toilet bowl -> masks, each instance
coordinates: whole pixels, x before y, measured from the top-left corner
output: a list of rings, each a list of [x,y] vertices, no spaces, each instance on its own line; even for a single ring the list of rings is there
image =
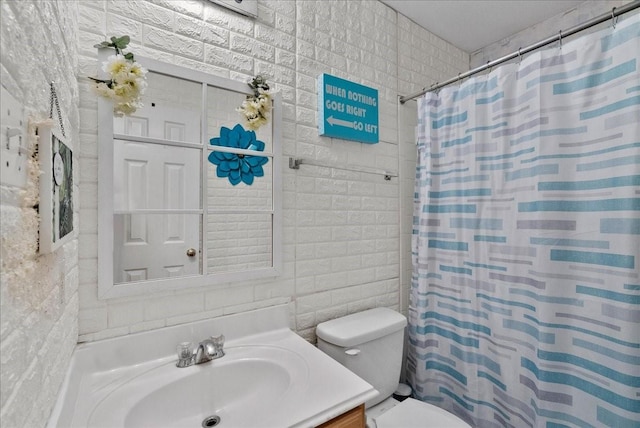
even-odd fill
[[[404,329],[407,324],[406,317],[388,308],[376,308],[321,323],[317,327],[318,348],[355,373],[379,391],[377,395],[365,403],[368,428],[471,428],[467,423],[450,413],[440,408],[412,398],[399,402],[391,397],[397,388],[401,369],[404,338]]]

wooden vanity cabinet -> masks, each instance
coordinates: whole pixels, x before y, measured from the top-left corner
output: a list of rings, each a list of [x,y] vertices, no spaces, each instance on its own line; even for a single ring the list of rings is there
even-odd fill
[[[318,428],[366,428],[366,421],[364,408],[364,404],[361,405],[342,414],[328,421],[317,427]]]

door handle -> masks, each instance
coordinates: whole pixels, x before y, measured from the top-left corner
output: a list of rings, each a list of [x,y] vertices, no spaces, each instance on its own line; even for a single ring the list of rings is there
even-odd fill
[[[186,255],[189,257],[194,257],[196,254],[196,250],[194,248],[190,248],[186,251]]]

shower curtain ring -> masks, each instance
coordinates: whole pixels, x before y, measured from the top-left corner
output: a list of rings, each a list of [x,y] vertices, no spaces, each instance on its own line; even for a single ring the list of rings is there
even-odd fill
[[[518,50],[518,64],[522,63],[521,62],[521,46]]]
[[[617,18],[615,15],[615,11],[616,7],[613,7],[611,12],[612,26],[614,30],[616,28]]]
[[[461,72],[459,72],[458,75],[458,81],[457,79],[458,83],[458,86],[460,86],[461,80],[460,75],[461,77]]]
[[[559,48],[561,51],[562,47],[562,30],[560,30],[559,33],[559,40],[558,38],[559,44]]]

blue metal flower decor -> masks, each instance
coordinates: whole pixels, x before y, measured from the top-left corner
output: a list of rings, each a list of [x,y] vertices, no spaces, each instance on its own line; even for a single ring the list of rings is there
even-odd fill
[[[260,177],[264,176],[263,166],[268,162],[268,157],[223,152],[217,151],[212,151],[208,157],[209,162],[217,166],[216,175],[222,178],[227,177],[230,183],[235,186],[241,181],[250,186],[254,182],[254,177]],[[246,131],[239,123],[232,129],[222,127],[220,133],[220,137],[210,139],[210,144],[219,146],[259,151],[263,151],[265,147],[265,143],[256,139],[255,131]]]

